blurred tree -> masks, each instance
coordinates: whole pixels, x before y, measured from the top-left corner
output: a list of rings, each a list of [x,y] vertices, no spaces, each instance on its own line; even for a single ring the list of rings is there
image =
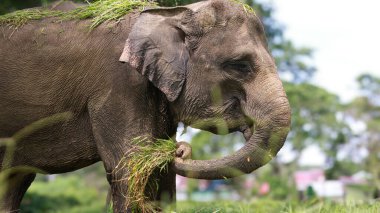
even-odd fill
[[[363,162],[363,168],[367,171],[372,175],[372,186],[376,186],[380,190],[380,169],[379,165],[380,159],[380,78],[369,74],[364,74],[359,76],[357,80],[362,94],[347,105],[347,109],[346,112],[348,116],[352,116],[356,121],[365,122],[365,129],[356,139],[360,140],[359,148],[363,148],[367,150],[367,154]]]
[[[105,203],[106,197],[106,193],[101,192],[90,183],[85,181],[81,176],[70,175],[64,178],[58,176],[54,181],[46,182],[37,181],[33,183],[24,197],[21,206],[21,212],[29,213],[44,212],[68,212],[73,213],[75,212],[80,213],[89,212],[87,213],[96,212],[107,212]]]
[[[292,176],[278,175],[274,175],[273,172],[274,168],[272,167],[276,164],[271,163],[271,164],[267,166],[260,169],[256,174],[256,179],[258,184],[261,185],[265,183],[269,183],[270,187],[270,190],[267,196],[269,198],[277,200],[285,200],[291,198],[293,198],[297,196],[297,192],[295,187],[292,186],[292,184],[289,184],[289,177],[291,177]],[[259,194],[259,190],[260,188],[261,187],[257,186],[253,189],[253,194]]]
[[[380,104],[380,78],[372,75],[370,74],[362,74],[357,78],[358,84],[359,82],[359,87],[361,91],[363,96],[368,98],[369,100],[372,104],[373,105],[379,106]]]
[[[0,14],[2,14],[16,10],[33,7],[39,6],[47,2],[44,0],[2,0],[0,3]]]
[[[297,162],[302,151],[308,146],[312,144],[317,144],[327,156],[329,167],[333,169],[336,165],[336,157],[340,146],[346,142],[346,138],[350,133],[350,129],[342,119],[338,119],[337,113],[343,110],[342,106],[337,96],[317,86],[305,83],[301,84],[297,84],[285,83],[285,86],[292,110],[292,130],[288,136],[288,140],[291,144],[296,156],[295,162]]]
[[[1,0],[0,3],[0,15],[11,12],[17,10],[28,8],[43,6],[45,6],[49,4],[49,3],[63,1],[65,0]],[[91,2],[92,0],[72,0],[70,1],[79,2]]]

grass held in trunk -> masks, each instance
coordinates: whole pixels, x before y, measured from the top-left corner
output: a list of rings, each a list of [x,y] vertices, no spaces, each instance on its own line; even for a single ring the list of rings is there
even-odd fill
[[[167,170],[169,165],[175,158],[176,144],[173,140],[156,139],[154,142],[144,137],[138,137],[133,140],[134,147],[127,154],[125,158],[121,160],[116,170],[126,167],[129,170],[128,175],[124,180],[126,180],[128,188],[127,201],[127,206],[138,212],[140,211],[145,212],[154,212],[156,206],[148,200],[145,193],[153,195],[158,191],[158,180],[152,177],[153,172],[159,170],[160,172]]]

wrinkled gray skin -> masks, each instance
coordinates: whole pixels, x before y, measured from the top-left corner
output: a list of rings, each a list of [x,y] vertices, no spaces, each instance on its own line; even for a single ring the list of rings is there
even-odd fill
[[[151,200],[160,200],[164,193],[173,200],[175,195],[175,173],[192,178],[214,179],[237,176],[243,173],[249,173],[268,162],[282,147],[290,126],[290,108],[273,60],[268,52],[264,31],[259,19],[253,14],[245,12],[242,6],[227,0],[213,0],[175,8],[162,8],[128,14],[121,22],[110,28],[106,22],[89,33],[87,28],[89,21],[66,21],[53,24],[51,19],[30,22],[15,32],[5,26],[1,26],[0,44],[0,138],[10,137],[16,132],[34,121],[62,112],[71,112],[74,116],[66,121],[44,127],[18,142],[12,163],[13,169],[2,168],[10,172],[8,190],[0,203],[4,211],[17,210],[24,193],[35,177],[35,170],[15,169],[19,166],[33,167],[50,174],[68,172],[90,165],[98,161],[103,161],[112,192],[114,212],[125,212],[126,185],[118,181],[127,171],[123,169],[117,173],[112,173],[119,161],[130,148],[132,139],[143,135],[154,138],[164,138],[175,135],[178,122],[217,133],[217,127],[227,123],[228,132],[241,131],[247,140],[246,145],[234,154],[217,160],[199,161],[189,159],[189,146],[181,143],[177,151],[177,157],[173,166],[167,173],[156,174],[160,179],[158,195],[151,195]],[[5,148],[0,147],[0,160],[4,157]],[[215,94],[221,94],[218,99]]]

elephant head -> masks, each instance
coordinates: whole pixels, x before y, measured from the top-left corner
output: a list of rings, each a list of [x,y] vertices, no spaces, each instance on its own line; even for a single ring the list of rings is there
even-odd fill
[[[212,0],[192,4],[185,7],[151,9],[141,13],[130,33],[120,60],[127,63],[144,76],[167,97],[173,119],[177,122],[181,121],[187,125],[216,133],[223,127],[228,131],[224,133],[239,131],[243,133],[247,143],[239,150],[231,155],[215,160],[195,160],[177,157],[174,164],[175,173],[188,177],[206,179],[216,179],[229,178],[245,173],[249,173],[262,166],[272,159],[282,147],[290,127],[290,107],[276,68],[275,63],[268,50],[264,29],[260,20],[253,12],[247,10],[242,4],[229,0]],[[180,149],[187,149],[182,143]]]

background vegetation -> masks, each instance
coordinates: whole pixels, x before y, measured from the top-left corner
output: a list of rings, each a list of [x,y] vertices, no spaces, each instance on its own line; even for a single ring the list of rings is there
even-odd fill
[[[378,166],[380,149],[380,76],[374,76],[364,73],[356,80],[360,90],[360,96],[347,103],[343,103],[337,95],[310,83],[316,70],[312,64],[313,51],[306,47],[298,47],[284,37],[284,29],[278,21],[273,18],[273,7],[269,4],[261,3],[255,0],[245,2],[252,6],[261,17],[265,26],[270,48],[275,59],[280,73],[287,80],[284,84],[292,109],[292,130],[287,140],[288,148],[294,158],[288,162],[276,157],[268,166],[255,172],[254,177],[258,183],[268,182],[272,190],[266,195],[261,195],[255,187],[249,192],[240,183],[250,176],[227,180],[225,184],[250,202],[242,203],[216,203],[202,204],[197,212],[249,212],[254,209],[258,212],[297,212],[301,211],[322,212],[380,212],[380,204],[374,204],[372,199],[380,187],[380,167]],[[98,163],[90,167],[68,174],[51,177],[39,176],[27,193],[22,206],[23,212],[99,212],[106,211],[105,203],[108,187],[102,165]],[[336,179],[342,176],[350,176],[358,172],[363,172],[368,175],[367,182],[363,185],[353,185],[348,189],[355,192],[354,203],[342,204],[316,199],[311,199],[307,202],[298,203],[298,195],[293,178],[294,171],[306,168],[299,161],[304,150],[310,146],[317,146],[327,158],[323,168],[328,179]],[[242,137],[237,134],[231,134],[222,138],[213,134],[201,131],[194,134],[191,141],[195,159],[211,159],[231,152],[243,143]],[[24,8],[46,5],[52,2],[51,0],[1,0],[0,5],[0,14]],[[158,0],[159,4],[163,6],[173,6],[191,3],[195,0]],[[192,202],[180,202],[178,210],[182,212],[194,212],[194,206],[200,205]],[[195,180],[189,180],[187,189],[188,195],[198,190],[199,182]],[[364,128],[358,128],[353,125],[359,123]],[[252,202],[251,197],[257,199]]]

